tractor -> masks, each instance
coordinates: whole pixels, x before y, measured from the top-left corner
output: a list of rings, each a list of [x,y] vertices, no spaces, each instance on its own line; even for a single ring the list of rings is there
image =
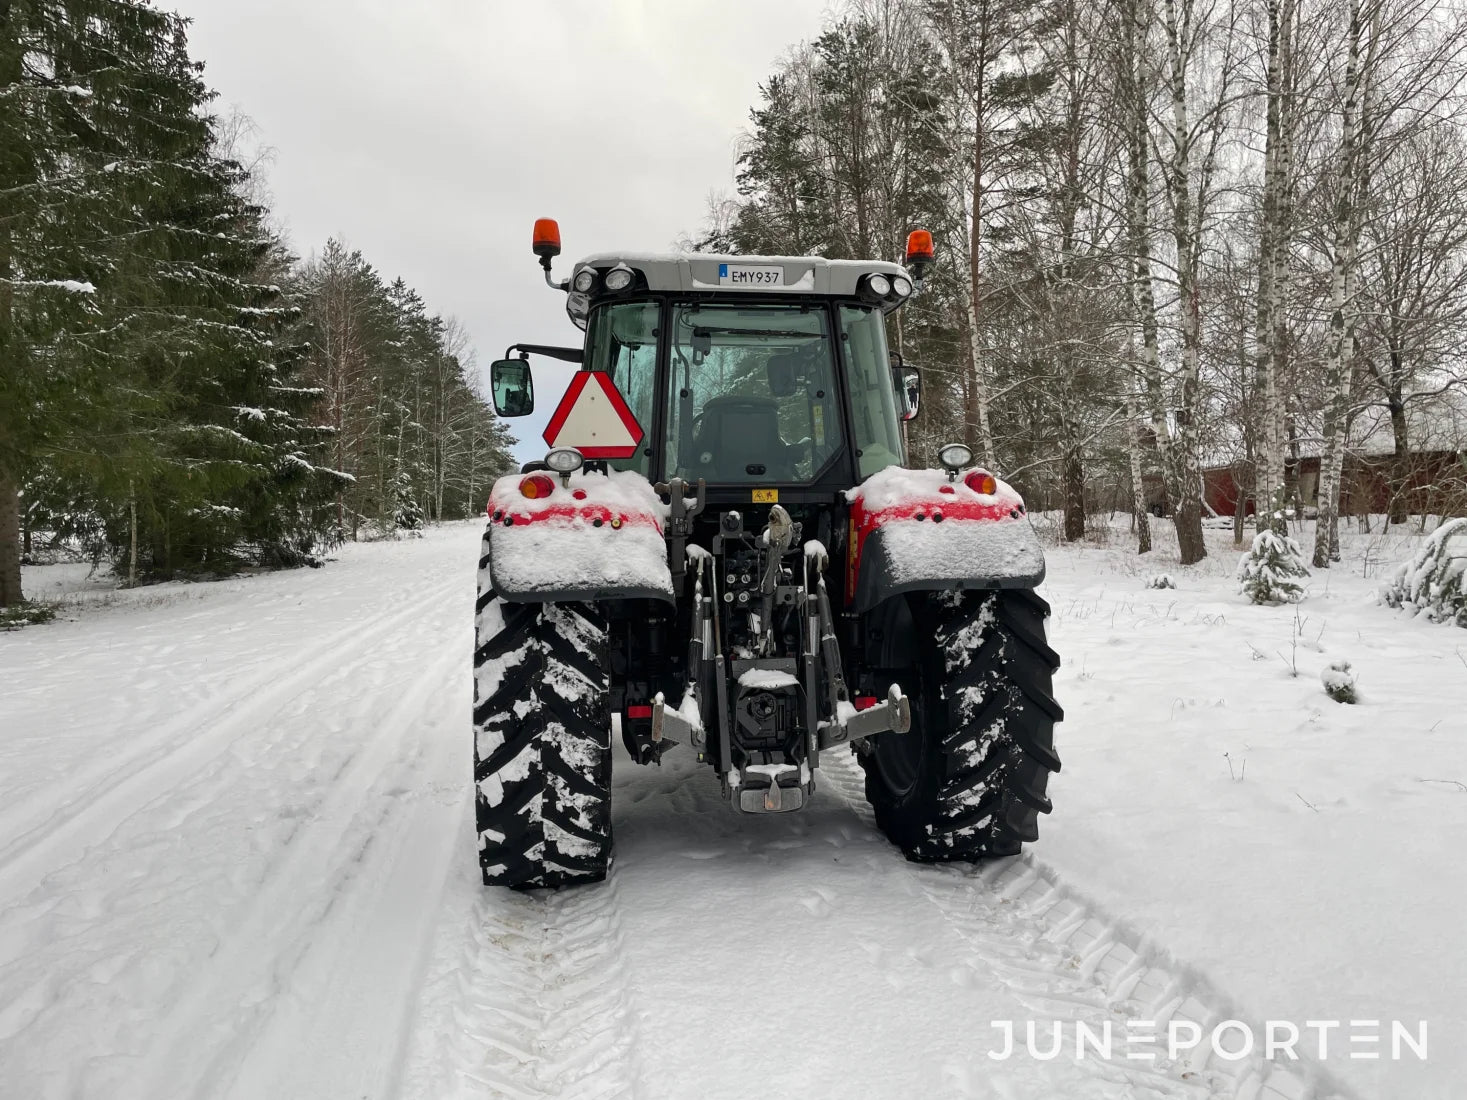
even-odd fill
[[[813,257],[605,254],[583,258],[562,281],[551,273],[561,243],[556,223],[536,222],[532,249],[584,338],[580,347],[513,344],[491,367],[492,401],[501,417],[529,416],[535,408],[531,355],[575,363],[570,385],[544,430],[549,453],[493,484],[478,576],[474,662],[474,778],[479,858],[485,884],[551,888],[604,879],[612,859],[611,769],[616,738],[636,765],[657,766],[672,752],[711,766],[733,811],[749,814],[794,813],[810,804],[827,754],[855,754],[878,827],[912,861],[973,861],[1015,854],[1036,837],[1050,773],[1060,768],[1052,737],[1062,713],[1050,686],[1059,660],[1046,641],[1047,604],[1033,591],[1045,574],[1044,556],[1020,495],[956,443],[939,449],[940,470],[906,468],[906,423],[919,413],[922,373],[888,351],[887,320],[919,291],[934,254],[930,233],[913,231],[903,264]]]

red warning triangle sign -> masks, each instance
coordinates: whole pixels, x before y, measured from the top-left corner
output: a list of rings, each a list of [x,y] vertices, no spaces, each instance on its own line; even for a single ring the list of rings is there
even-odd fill
[[[586,457],[595,459],[628,458],[634,455],[644,435],[643,430],[609,375],[598,371],[577,371],[543,434],[547,445],[575,447]]]

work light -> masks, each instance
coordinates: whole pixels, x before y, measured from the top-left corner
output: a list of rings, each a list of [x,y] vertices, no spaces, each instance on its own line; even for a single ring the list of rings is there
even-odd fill
[[[604,283],[607,290],[615,292],[627,289],[633,281],[633,271],[624,265],[620,264],[605,274]]]
[[[545,463],[552,470],[562,475],[568,475],[581,468],[584,463],[584,458],[581,452],[575,448],[565,447],[550,450],[546,456]]]
[[[971,449],[963,444],[954,443],[943,446],[938,453],[940,463],[953,475],[971,463],[973,458]]]
[[[884,275],[877,273],[867,276],[865,283],[868,296],[877,299],[887,298],[891,293],[892,287],[890,279]]]

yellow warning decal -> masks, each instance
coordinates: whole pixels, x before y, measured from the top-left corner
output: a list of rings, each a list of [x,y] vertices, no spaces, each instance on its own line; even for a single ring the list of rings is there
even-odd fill
[[[752,502],[758,504],[771,504],[778,503],[779,497],[779,491],[776,489],[754,489],[752,492]]]

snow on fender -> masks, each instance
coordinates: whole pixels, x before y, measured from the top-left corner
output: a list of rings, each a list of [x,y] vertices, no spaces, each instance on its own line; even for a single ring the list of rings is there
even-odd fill
[[[494,591],[503,599],[513,602],[545,602],[615,598],[653,598],[674,600],[663,530],[668,511],[644,476],[633,472],[590,473],[583,470],[572,475],[567,486],[558,475],[547,472],[508,475],[497,480],[490,494],[484,553]]]
[[[867,611],[891,596],[907,592],[957,587],[973,589],[1033,588],[1045,578],[1044,554],[1020,496],[1011,486],[982,470],[972,470],[952,482],[944,471],[887,467],[845,494],[851,505],[846,581],[847,597],[857,611]]]

